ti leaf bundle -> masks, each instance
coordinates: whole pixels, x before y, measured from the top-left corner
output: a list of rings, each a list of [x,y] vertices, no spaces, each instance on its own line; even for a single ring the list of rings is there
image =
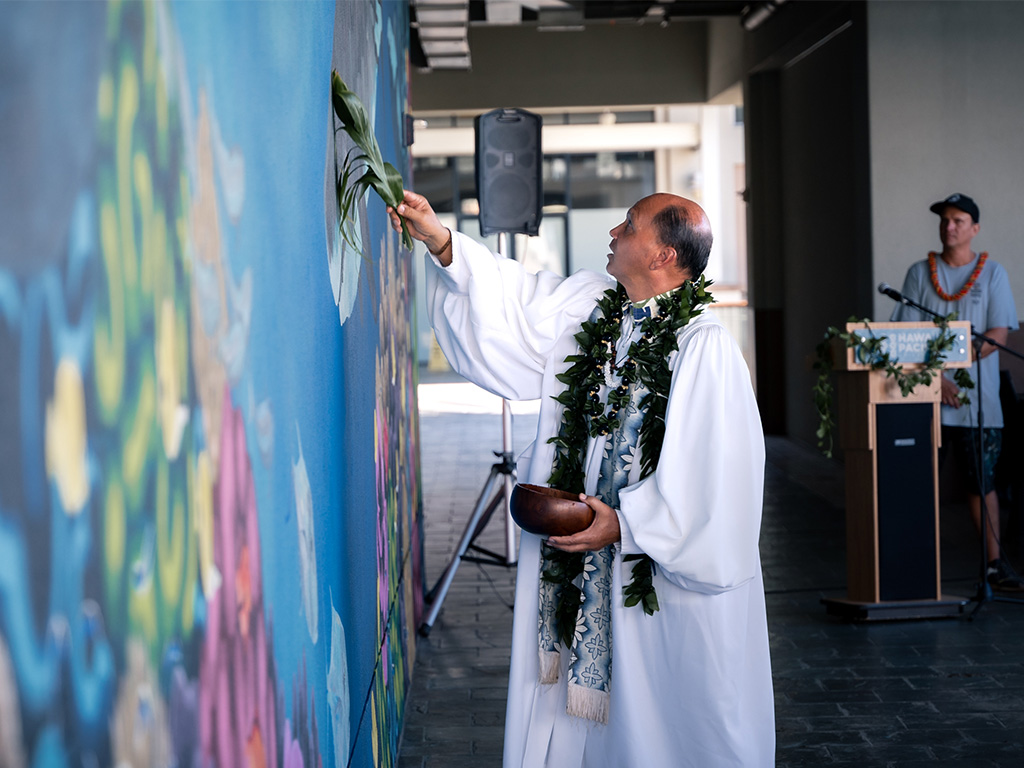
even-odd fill
[[[384,161],[372,129],[365,106],[341,79],[336,70],[332,70],[331,82],[333,108],[342,128],[356,145],[346,156],[336,178],[336,190],[340,231],[346,241],[355,248],[359,248],[351,232],[354,221],[355,206],[369,188],[373,188],[386,205],[395,208],[402,202],[404,195],[402,176],[392,164]],[[405,248],[412,250],[413,242],[404,218],[402,224],[402,241]],[[363,175],[357,176],[361,169]]]

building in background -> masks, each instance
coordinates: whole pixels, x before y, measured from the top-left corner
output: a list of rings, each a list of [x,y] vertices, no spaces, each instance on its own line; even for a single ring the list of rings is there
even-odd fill
[[[753,333],[747,302],[746,221],[743,107],[735,104],[695,104],[621,108],[536,109],[542,120],[543,216],[538,237],[516,235],[509,239],[508,253],[533,271],[546,269],[566,276],[579,269],[605,270],[610,230],[622,221],[626,210],[639,199],[655,192],[670,192],[696,200],[706,209],[716,237],[706,274],[713,280],[718,312],[753,363]],[[446,224],[498,249],[498,235],[481,238],[475,174],[473,113],[424,112],[415,114],[413,181],[416,191],[428,197]],[[431,332],[420,300],[420,363],[438,364]],[[418,282],[421,298],[423,279]]]

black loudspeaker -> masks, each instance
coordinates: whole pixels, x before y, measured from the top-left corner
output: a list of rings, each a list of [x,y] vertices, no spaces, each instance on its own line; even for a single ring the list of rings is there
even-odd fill
[[[932,431],[933,405],[929,403],[915,404],[879,404],[876,409],[879,580],[881,601],[935,599],[938,580],[934,486],[932,459]]]
[[[541,116],[519,109],[499,109],[477,116],[474,121],[476,145],[475,170],[481,235],[505,232],[537,236],[542,214],[542,181]]]

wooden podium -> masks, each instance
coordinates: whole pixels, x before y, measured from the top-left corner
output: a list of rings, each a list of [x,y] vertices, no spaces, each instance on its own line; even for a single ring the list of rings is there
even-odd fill
[[[937,376],[929,387],[920,385],[905,398],[894,380],[883,371],[873,371],[861,346],[848,347],[837,339],[833,351],[837,378],[840,443],[845,455],[847,560],[847,598],[823,598],[828,614],[859,621],[939,617],[959,615],[967,601],[961,598],[946,598],[941,593],[938,478],[938,448],[941,441],[940,382]],[[846,331],[867,337],[886,337],[883,349],[907,371],[922,368],[928,340],[941,332],[934,323],[862,323],[847,323]],[[959,321],[948,324],[957,337],[953,349],[946,353],[945,367],[969,367],[972,360],[970,323]]]

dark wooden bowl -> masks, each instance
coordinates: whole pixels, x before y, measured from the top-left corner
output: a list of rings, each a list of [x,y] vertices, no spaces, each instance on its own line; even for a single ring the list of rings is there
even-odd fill
[[[594,511],[586,504],[580,501],[577,494],[547,487],[527,484],[516,484],[511,494],[510,505],[512,517],[524,531],[543,536],[563,536],[575,533],[589,527],[594,518]]]

